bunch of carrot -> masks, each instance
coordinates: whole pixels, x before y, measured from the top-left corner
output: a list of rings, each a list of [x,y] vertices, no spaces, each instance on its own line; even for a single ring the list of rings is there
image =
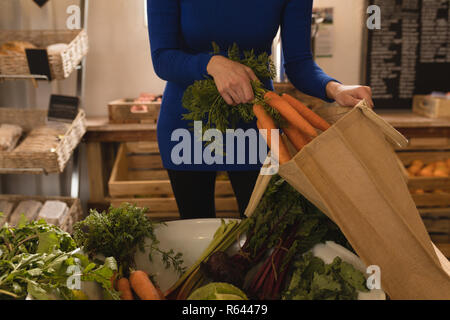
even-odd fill
[[[147,274],[143,271],[138,270],[130,273],[129,279],[122,277],[116,281],[114,278],[112,279],[113,285],[120,293],[121,300],[134,300],[133,291],[140,300],[165,300],[165,296],[159,288],[159,287],[154,285]]]
[[[279,95],[272,91],[267,91],[264,96],[264,100],[268,105],[277,110],[286,121],[286,125],[281,128],[291,143],[298,152],[313,139],[318,136],[317,129],[325,131],[331,126],[325,120],[315,113],[301,102],[288,94]],[[271,150],[274,142],[271,139],[271,130],[278,130],[274,121],[261,105],[255,104],[253,108],[254,113],[257,119],[257,123],[259,130],[266,129],[267,133],[265,136],[266,142]],[[280,136],[278,143],[279,149],[279,155],[278,160],[281,165],[292,159],[287,147]]]

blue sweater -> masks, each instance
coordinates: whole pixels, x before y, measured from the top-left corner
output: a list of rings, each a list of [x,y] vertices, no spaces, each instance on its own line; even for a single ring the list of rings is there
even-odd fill
[[[251,164],[247,155],[245,164],[207,164],[194,162],[194,145],[190,152],[192,161],[181,163],[172,161],[172,150],[182,140],[179,136],[172,142],[172,133],[177,129],[189,129],[189,122],[182,119],[182,115],[188,111],[182,107],[181,101],[185,89],[195,81],[205,79],[207,72],[206,68],[212,55],[211,43],[215,41],[223,50],[235,43],[243,50],[254,49],[256,53],[266,52],[270,54],[273,40],[280,26],[282,39],[286,73],[295,87],[304,93],[327,100],[325,88],[328,82],[334,80],[324,73],[313,60],[311,49],[311,32],[312,0],[148,0],[149,35],[154,69],[159,78],[167,81],[157,126],[157,136],[164,167],[173,170],[224,171],[259,170],[262,163]],[[240,125],[243,129],[256,128],[255,123]],[[273,90],[272,83],[267,83],[266,87]],[[248,154],[248,143],[245,149]]]

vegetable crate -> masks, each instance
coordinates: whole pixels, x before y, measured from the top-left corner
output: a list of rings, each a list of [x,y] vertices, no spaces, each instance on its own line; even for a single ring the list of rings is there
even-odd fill
[[[73,198],[65,197],[54,197],[34,196],[12,195],[0,195],[0,201],[7,201],[13,204],[13,211],[21,201],[30,200],[38,201],[44,204],[47,200],[52,200],[64,202],[68,205],[69,209],[65,216],[62,218],[61,222],[58,226],[63,230],[69,233],[71,233],[74,224],[79,221],[83,218],[83,212],[80,201],[81,200]]]
[[[437,175],[432,171],[427,174],[425,167],[431,164],[441,161],[446,162],[450,157],[450,151],[438,151],[434,150],[426,151],[416,151],[396,152],[406,181],[426,227],[430,234],[432,240],[438,243],[450,243],[450,177],[446,176],[445,168],[443,173]],[[423,163],[421,170],[425,170],[425,173],[413,168],[414,165],[419,165]]]
[[[80,109],[77,116],[72,122],[63,136],[59,137],[59,141],[57,147],[48,150],[24,152],[15,152],[14,150],[7,152],[0,152],[0,173],[21,173],[20,170],[29,173],[62,173],[74,150],[80,142],[86,131],[85,112]],[[10,108],[0,108],[0,122],[19,125],[23,128],[25,135],[35,128],[45,126],[47,122],[47,110],[20,109]]]
[[[413,99],[413,112],[420,115],[431,118],[443,118],[450,117],[450,100],[443,97],[433,97],[429,95],[415,95]]]
[[[149,217],[160,220],[175,220],[180,218],[168,175],[167,171],[163,168],[157,142],[137,142],[121,144],[114,165],[108,185],[111,205],[118,206],[125,201],[140,206],[144,206],[149,208]],[[239,218],[237,202],[230,181],[226,180],[219,176],[216,182],[215,198],[217,216],[227,218]]]
[[[60,80],[68,78],[70,74],[74,71],[88,52],[88,36],[85,30],[4,30],[0,32],[0,44],[10,41],[27,41],[39,48],[45,49],[48,45],[63,43],[68,45],[66,49],[59,53],[49,53],[49,63],[52,79],[56,80]],[[17,53],[13,55],[0,55],[0,74],[13,76],[16,75],[30,75],[30,72],[26,55]]]
[[[110,123],[120,124],[125,123],[156,123],[159,113],[161,104],[157,102],[135,102],[135,99],[121,99],[110,102],[108,105],[109,119]],[[135,111],[133,108],[133,106],[139,106]]]

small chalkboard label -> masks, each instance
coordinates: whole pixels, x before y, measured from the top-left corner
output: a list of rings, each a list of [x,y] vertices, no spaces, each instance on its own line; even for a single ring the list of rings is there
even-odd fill
[[[57,95],[51,95],[49,108],[48,111],[48,119],[50,120],[65,121],[70,122],[74,120],[78,114],[78,110],[80,101],[78,97]]]
[[[43,75],[47,76],[48,80],[52,81],[48,55],[48,54],[46,49],[26,49],[26,54],[29,68],[31,75]]]

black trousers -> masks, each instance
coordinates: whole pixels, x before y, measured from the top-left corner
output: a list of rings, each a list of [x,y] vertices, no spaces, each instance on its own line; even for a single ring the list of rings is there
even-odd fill
[[[178,207],[181,219],[212,218],[216,218],[215,205],[215,190],[216,172],[212,171],[180,171],[168,170],[169,176]],[[233,171],[228,173],[233,190],[236,196],[241,217],[244,217],[244,213],[249,201],[259,173],[259,171]]]

